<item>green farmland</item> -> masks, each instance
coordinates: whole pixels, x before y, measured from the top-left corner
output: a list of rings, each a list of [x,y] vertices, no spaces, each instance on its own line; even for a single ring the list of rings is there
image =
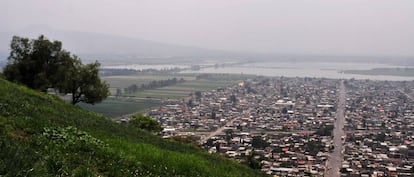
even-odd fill
[[[155,89],[136,92],[128,96],[132,96],[146,98],[150,98],[171,99],[180,99],[190,95],[192,92],[199,91],[204,91],[213,90],[222,87],[228,86],[234,84],[238,83],[234,81],[219,81],[199,80],[189,80],[183,83],[171,86],[163,87]]]
[[[110,84],[110,90],[112,95],[115,95],[116,91],[119,87],[123,92],[121,97],[111,97],[99,104],[94,105],[80,104],[80,106],[88,110],[102,114],[109,117],[118,117],[124,115],[138,112],[143,113],[149,109],[162,105],[162,100],[177,100],[182,99],[197,91],[207,91],[236,84],[245,79],[253,78],[253,76],[245,75],[217,74],[210,75],[209,79],[197,79],[197,74],[178,74],[174,75],[157,75],[117,76],[103,77],[104,80]],[[178,79],[183,78],[185,82],[174,85],[145,90],[127,94],[123,90],[127,87],[133,84],[139,85],[143,84],[147,84],[153,81],[165,80],[174,78],[174,77]]]
[[[115,76],[103,77],[102,79],[109,83],[112,88],[125,88],[133,84],[139,85],[143,84],[147,84],[151,82],[152,81],[165,80],[174,78],[174,77],[178,79],[182,78],[188,81],[189,80],[195,80],[195,77],[191,75],[129,75],[127,76]]]
[[[103,103],[93,105],[87,104],[79,104],[79,106],[90,111],[96,112],[108,117],[119,117],[123,115],[128,114],[139,112],[144,112],[148,110],[150,108],[158,106],[161,104],[160,101],[144,99],[126,98],[119,98],[111,97],[101,102]]]

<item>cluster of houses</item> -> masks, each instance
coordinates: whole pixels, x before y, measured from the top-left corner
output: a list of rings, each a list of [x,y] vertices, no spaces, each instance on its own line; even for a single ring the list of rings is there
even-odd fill
[[[278,77],[272,78],[258,77],[258,78],[242,81],[237,85],[205,92],[196,93],[185,99],[169,103],[155,110],[148,112],[150,116],[157,119],[164,127],[163,136],[182,136],[196,139],[209,153],[218,153],[241,162],[275,176],[326,176],[329,172],[328,160],[334,149],[333,136],[340,80],[317,78],[294,78]],[[345,120],[341,168],[339,172],[341,176],[364,176],[368,177],[387,176],[414,176],[414,168],[414,95],[412,91],[414,82],[396,82],[356,80],[345,80],[346,92]]]
[[[155,118],[165,127],[163,136],[186,136],[191,135],[197,138],[205,149],[212,153],[219,153],[247,164],[258,163],[257,167],[269,174],[283,176],[323,176],[326,170],[326,161],[330,151],[334,148],[332,144],[332,132],[337,100],[338,80],[307,78],[290,78],[280,77],[278,78],[258,78],[241,82],[237,85],[192,95],[191,97],[149,112],[150,116]]]
[[[361,81],[353,80],[347,82],[347,103],[345,115],[346,119],[345,132],[346,132],[341,173],[344,176],[365,176],[369,177],[384,176],[414,176],[414,112],[414,101],[411,93],[414,86],[414,82],[397,82],[375,81]]]

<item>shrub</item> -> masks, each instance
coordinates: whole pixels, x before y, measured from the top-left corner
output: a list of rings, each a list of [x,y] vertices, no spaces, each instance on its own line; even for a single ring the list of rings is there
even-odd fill
[[[162,130],[162,128],[158,122],[154,119],[148,116],[145,116],[141,114],[136,114],[135,116],[134,114],[129,122],[130,125],[134,127],[146,130],[152,132],[158,132]]]

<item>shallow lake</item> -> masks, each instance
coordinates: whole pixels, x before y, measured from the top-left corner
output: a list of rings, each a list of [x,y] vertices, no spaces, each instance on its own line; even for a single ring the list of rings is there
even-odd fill
[[[275,76],[298,77],[315,77],[322,78],[349,79],[353,78],[358,79],[383,80],[397,81],[400,80],[414,80],[414,76],[412,77],[391,76],[381,75],[369,75],[347,74],[341,73],[341,71],[355,69],[359,70],[363,70],[377,68],[393,68],[398,67],[402,68],[406,66],[399,66],[376,63],[363,63],[341,62],[260,62],[256,63],[249,63],[240,65],[232,66],[203,68],[197,71],[187,70],[182,73],[221,73],[244,74],[250,74],[268,76]]]

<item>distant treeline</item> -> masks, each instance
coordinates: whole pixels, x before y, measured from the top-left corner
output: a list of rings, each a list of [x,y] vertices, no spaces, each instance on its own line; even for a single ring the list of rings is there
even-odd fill
[[[175,66],[175,68],[163,69],[143,69],[139,70],[131,69],[112,69],[106,68],[100,69],[100,75],[103,76],[108,76],[125,75],[129,75],[148,74],[168,74],[177,73],[183,70]]]
[[[164,80],[154,80],[147,84],[142,84],[139,86],[135,84],[133,84],[124,89],[125,93],[129,93],[127,94],[134,93],[140,91],[152,89],[174,85],[178,84],[176,83],[182,83],[186,81],[182,78],[178,79],[174,77],[175,78]]]
[[[234,81],[243,80],[251,78],[253,78],[256,76],[252,75],[235,74],[221,73],[214,74],[208,73],[201,73],[203,74],[199,74],[196,76],[196,80],[201,80],[201,79],[205,80],[216,81]]]
[[[347,70],[343,71],[344,73],[348,74],[352,74],[369,75],[383,75],[398,76],[402,76],[413,77],[414,75],[414,68],[373,68],[375,69],[365,70]]]

